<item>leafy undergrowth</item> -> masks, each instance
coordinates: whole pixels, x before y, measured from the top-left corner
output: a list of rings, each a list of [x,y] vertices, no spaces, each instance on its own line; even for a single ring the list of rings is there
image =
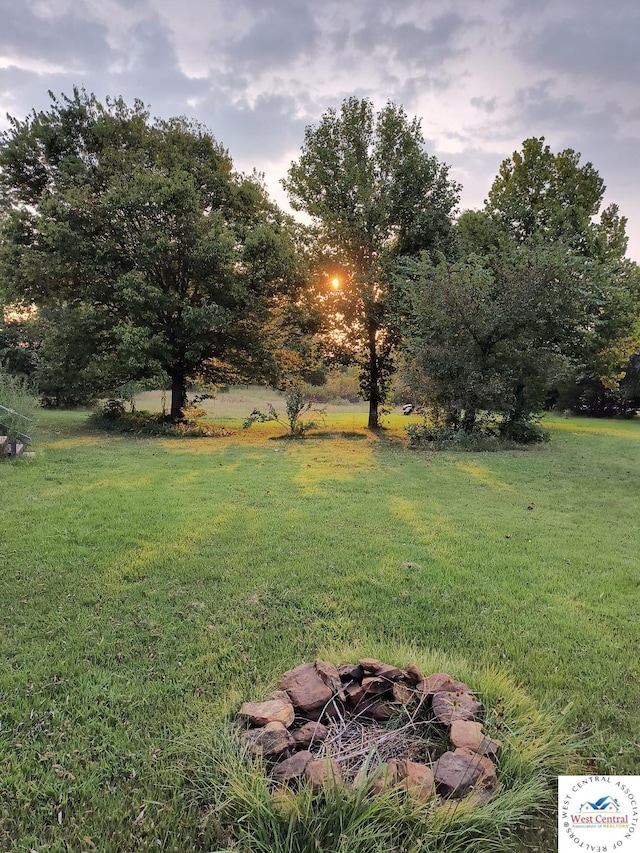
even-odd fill
[[[411,447],[420,447],[432,450],[454,450],[472,452],[496,452],[502,450],[513,450],[529,445],[536,445],[549,441],[550,437],[549,433],[541,427],[539,423],[533,420],[516,422],[507,428],[496,419],[486,418],[471,432],[467,432],[461,427],[453,428],[440,423],[434,423],[425,415],[421,423],[411,423],[404,429]]]
[[[488,853],[515,850],[540,824],[553,813],[556,775],[569,772],[576,768],[575,745],[551,714],[541,709],[500,669],[474,669],[459,659],[388,643],[383,646],[368,645],[366,650],[399,667],[411,659],[425,673],[446,671],[470,684],[480,697],[486,710],[485,731],[503,742],[497,766],[499,787],[490,801],[479,806],[469,798],[439,806],[435,798],[424,802],[393,789],[375,797],[369,796],[366,781],[356,786],[329,787],[323,794],[312,794],[307,785],[273,796],[261,762],[248,757],[230,723],[204,725],[183,742],[181,753],[187,786],[193,789],[193,805],[204,813],[203,828],[208,841],[218,849],[236,850],[245,853],[318,853],[466,853],[472,849]],[[353,648],[323,652],[322,656],[337,663],[358,661]]]
[[[99,430],[110,432],[151,436],[200,437],[219,437],[231,435],[235,432],[227,427],[215,424],[201,417],[187,417],[184,421],[175,422],[168,416],[143,410],[137,410],[133,412],[119,412],[115,415],[110,416],[101,411],[92,415],[89,420],[89,426]]]

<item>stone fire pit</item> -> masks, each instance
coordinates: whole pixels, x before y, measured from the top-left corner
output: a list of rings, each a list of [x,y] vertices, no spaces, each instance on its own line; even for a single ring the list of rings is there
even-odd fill
[[[356,664],[337,666],[322,660],[305,663],[285,673],[278,683],[279,690],[264,702],[243,704],[238,715],[250,753],[262,757],[274,787],[309,785],[316,793],[335,785],[366,786],[371,797],[393,788],[400,788],[424,801],[435,798],[443,802],[470,796],[479,803],[490,799],[499,785],[495,761],[502,744],[484,733],[483,706],[470,687],[444,672],[425,675],[412,663],[403,670],[374,659],[363,658]]]

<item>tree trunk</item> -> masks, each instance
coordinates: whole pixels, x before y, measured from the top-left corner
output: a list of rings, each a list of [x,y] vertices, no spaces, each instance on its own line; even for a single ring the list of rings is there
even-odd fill
[[[457,430],[459,426],[460,420],[460,411],[456,408],[449,408],[446,412],[445,422],[446,426],[453,430]]]
[[[477,410],[469,408],[470,409],[465,409],[463,418],[462,419],[462,427],[465,433],[469,434],[473,433],[476,425],[476,420],[477,416],[476,411]]]
[[[517,422],[524,418],[526,407],[526,400],[525,396],[526,388],[523,384],[518,384],[514,391],[514,399],[511,411],[510,411],[505,419],[509,430]]]
[[[186,403],[186,378],[183,371],[176,371],[171,373],[171,420],[178,421],[183,418],[183,410]]]
[[[368,428],[374,430],[379,429],[379,413],[378,413],[380,398],[378,360],[376,333],[377,329],[375,324],[371,323],[369,325],[368,343],[369,355],[369,409]]]
[[[379,429],[378,402],[372,397],[369,402],[369,407],[368,428],[375,430]]]

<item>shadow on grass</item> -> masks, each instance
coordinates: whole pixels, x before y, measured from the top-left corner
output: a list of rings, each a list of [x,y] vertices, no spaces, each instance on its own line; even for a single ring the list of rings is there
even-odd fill
[[[366,440],[368,437],[366,433],[355,431],[328,430],[328,431],[315,432],[301,436],[294,436],[287,434],[269,437],[270,441],[304,441],[316,439],[325,440],[345,439],[350,440]]]

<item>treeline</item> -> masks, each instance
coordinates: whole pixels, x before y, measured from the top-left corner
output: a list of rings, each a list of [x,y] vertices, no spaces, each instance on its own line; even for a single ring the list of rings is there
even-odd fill
[[[319,384],[331,364],[357,365],[362,397],[369,401],[369,426],[375,429],[394,382],[406,389],[407,399],[427,405],[433,424],[470,433],[484,429],[488,412],[507,436],[523,438],[533,417],[548,405],[606,415],[633,412],[640,404],[640,272],[626,256],[626,220],[614,204],[601,211],[605,185],[593,166],[571,150],[553,153],[543,139],[530,139],[501,166],[482,211],[458,213],[460,188],[444,165],[427,153],[419,121],[391,102],[377,113],[369,101],[351,98],[306,130],[301,152],[283,182],[294,208],[311,215],[308,228],[283,213],[269,198],[259,176],[235,172],[230,155],[201,124],[184,119],[152,120],[141,101],[130,107],[118,98],[102,104],[82,90],[54,98],[49,109],[12,122],[0,140],[0,293],[7,309],[0,330],[0,360],[5,370],[31,376],[47,404],[81,405],[135,382],[169,384],[172,418],[181,419],[190,382],[203,386],[255,380],[286,388],[310,380]]]

